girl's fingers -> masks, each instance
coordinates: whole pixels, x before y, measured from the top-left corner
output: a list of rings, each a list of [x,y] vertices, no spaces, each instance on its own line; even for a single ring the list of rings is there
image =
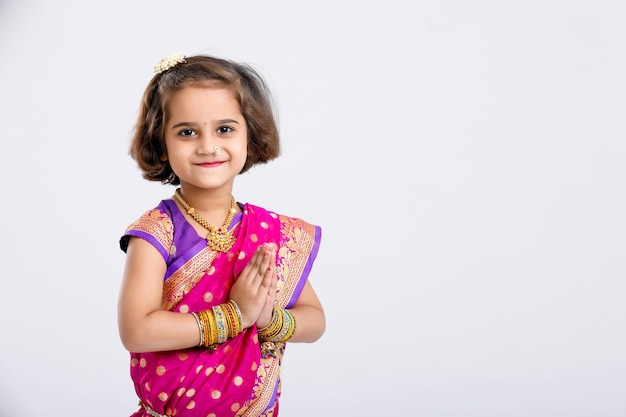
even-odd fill
[[[261,292],[266,294],[272,283],[272,277],[276,275],[276,244],[263,244],[258,247],[250,260],[238,278],[239,285],[243,285],[250,288],[250,290],[260,295]]]
[[[255,322],[263,315],[263,323],[267,315],[271,313],[271,309],[275,302],[277,282],[276,253],[277,249],[275,244],[264,244],[258,247],[241,273],[231,289],[230,294],[233,299],[239,306],[244,316],[244,321],[249,325],[250,321]]]
[[[265,272],[262,276],[262,280],[260,284],[260,289],[261,289],[263,293],[268,294],[267,293],[271,286],[274,273],[275,267],[268,267],[265,271]]]
[[[273,268],[273,272],[271,282],[270,291],[272,291],[272,296],[274,296],[276,291],[277,283],[277,269],[275,268]]]
[[[276,261],[276,254],[275,250],[271,250],[269,256],[270,254],[270,265],[265,272],[261,285],[264,292],[272,297],[274,297],[276,289],[277,274]]]
[[[244,281],[248,281],[254,278],[258,270],[260,263],[263,258],[263,250],[262,246],[258,246],[252,257],[248,263],[244,268],[239,277],[239,279],[243,279]]]
[[[264,249],[263,253],[263,257],[258,269],[256,275],[252,281],[252,285],[256,287],[260,287],[265,280],[265,276],[269,273],[271,273],[272,267],[270,263],[271,257],[271,253],[267,250]]]

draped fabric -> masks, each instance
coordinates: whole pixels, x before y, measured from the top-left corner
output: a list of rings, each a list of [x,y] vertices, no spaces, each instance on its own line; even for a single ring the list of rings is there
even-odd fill
[[[318,250],[322,229],[299,219],[281,215],[250,204],[243,205],[243,212],[237,215],[230,226],[237,241],[228,253],[211,251],[206,242],[188,222],[172,199],[163,200],[155,209],[148,211],[128,227],[120,242],[121,249],[126,251],[130,237],[139,237],[149,242],[160,252],[168,267],[163,283],[162,309],[182,313],[198,312],[227,301],[230,289],[258,246],[268,241],[278,245],[277,260],[277,305],[290,308],[297,300],[305,284]],[[280,391],[280,366],[285,348],[284,343],[278,344],[277,357],[261,358],[257,329],[253,326],[211,351],[199,347],[165,352],[131,353],[130,372],[139,401],[160,414],[183,417],[277,416]],[[132,417],[149,417],[142,406]]]

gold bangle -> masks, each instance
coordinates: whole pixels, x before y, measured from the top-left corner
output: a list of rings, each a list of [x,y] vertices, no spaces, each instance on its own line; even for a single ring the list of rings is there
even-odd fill
[[[231,299],[229,302],[232,306],[236,315],[237,320],[238,322],[237,333],[239,333],[243,332],[244,328],[243,327],[243,319],[241,311],[238,305],[235,301]]]
[[[237,305],[231,300],[230,300],[222,305],[227,321],[229,333],[229,337],[233,338],[237,336],[242,330],[241,326],[241,322],[236,311]]]
[[[259,330],[258,331],[259,337],[261,341],[274,342],[284,342],[290,339],[296,331],[296,320],[292,313],[283,308],[275,307],[271,321],[269,325]]]
[[[281,313],[283,320],[283,325],[282,325],[278,334],[274,336],[273,341],[282,341],[290,330],[291,326],[291,314],[284,309],[281,309]]]
[[[197,313],[193,312],[190,314],[192,314],[196,321],[199,331],[199,344],[196,346],[203,346],[204,344],[204,334],[202,322],[199,317]]]
[[[225,318],[227,337],[231,338],[235,336],[235,325],[233,317],[234,315],[231,305],[227,301],[227,303],[222,304],[222,309],[224,313],[224,318]]]
[[[203,345],[208,348],[217,343],[217,326],[214,319],[214,315],[212,310],[204,310],[199,313],[199,316],[203,324],[204,336]]]
[[[212,309],[211,310],[207,310],[207,316],[209,319],[210,324],[211,322],[212,329],[211,338],[209,348],[213,349],[219,343],[217,342],[218,336],[218,332],[216,318],[214,313]]]
[[[279,320],[281,315],[279,311],[277,306],[273,307],[272,317],[270,323],[266,326],[260,329],[258,329],[258,333],[259,337],[262,341],[270,341],[272,336],[278,331],[280,330],[281,325],[279,324]]]
[[[268,336],[268,340],[273,341],[277,341],[285,325],[285,318],[282,309],[278,309],[277,319],[276,324],[273,330]]]
[[[296,320],[294,315],[289,311],[285,309],[285,313],[288,315],[289,319],[289,325],[287,330],[284,336],[280,341],[285,342],[292,338],[295,333],[296,329]]]
[[[220,344],[225,342],[230,338],[237,336],[243,329],[242,317],[238,305],[231,300],[226,303],[213,306],[209,309],[198,312],[191,313],[197,321],[200,334],[200,342],[198,346],[203,346],[209,349],[213,350]]]
[[[227,341],[228,337],[228,330],[224,312],[221,305],[212,306],[212,310],[215,318],[217,333],[217,343],[223,343]]]

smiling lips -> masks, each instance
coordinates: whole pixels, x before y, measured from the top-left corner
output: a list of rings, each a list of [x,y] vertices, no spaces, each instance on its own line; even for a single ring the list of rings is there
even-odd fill
[[[205,162],[197,164],[198,166],[210,168],[219,166],[225,162],[223,161],[215,161],[211,162]]]

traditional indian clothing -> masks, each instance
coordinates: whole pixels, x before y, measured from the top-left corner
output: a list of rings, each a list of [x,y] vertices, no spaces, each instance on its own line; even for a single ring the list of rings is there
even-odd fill
[[[237,214],[230,227],[237,240],[228,253],[215,252],[208,247],[206,239],[200,237],[172,199],[162,200],[156,208],[148,211],[128,227],[120,242],[121,250],[126,251],[131,236],[145,239],[158,250],[167,264],[161,307],[166,310],[183,313],[199,312],[228,301],[230,289],[260,244],[272,242],[277,245],[277,305],[286,308],[293,306],[301,293],[318,252],[322,229],[300,219],[281,215],[250,204],[242,205],[242,213]],[[141,353],[131,353],[130,373],[140,402],[140,409],[131,417],[145,417],[159,415],[187,417],[277,416],[280,391],[280,367],[285,347],[285,343],[277,343],[276,356],[262,357],[256,326],[252,326],[212,351],[200,347],[173,351]]]

